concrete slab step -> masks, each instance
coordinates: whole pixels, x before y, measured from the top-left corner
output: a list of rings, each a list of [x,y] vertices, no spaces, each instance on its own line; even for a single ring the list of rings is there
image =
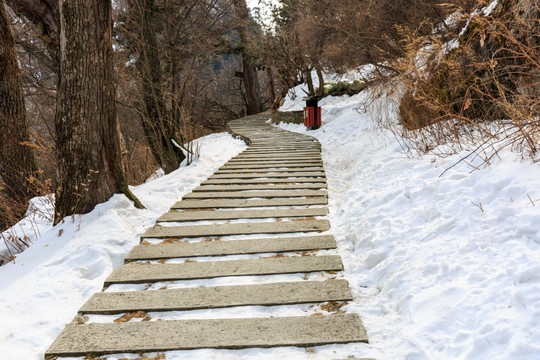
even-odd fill
[[[267,134],[268,136],[266,138],[252,139],[251,145],[256,146],[260,145],[273,146],[277,146],[285,144],[296,144],[300,143],[305,144],[319,144],[319,142],[313,138],[299,137],[292,137],[288,136],[287,132],[281,132],[279,133]]]
[[[208,179],[238,179],[261,178],[287,178],[302,177],[306,178],[311,177],[325,177],[325,172],[288,172],[286,173],[271,173],[249,174],[219,174],[210,176]]]
[[[288,155],[238,155],[230,160],[257,160],[255,161],[264,160],[317,160],[321,159],[321,154],[311,154],[307,155],[297,154],[292,154]]]
[[[323,216],[328,215],[328,210],[325,206],[324,208],[285,209],[255,210],[243,210],[221,211],[177,211],[173,210],[161,215],[156,222],[183,222],[190,221],[213,220],[251,219],[275,218],[292,217],[304,217]]]
[[[317,143],[310,142],[306,142],[298,141],[293,143],[284,141],[283,143],[272,146],[270,145],[257,144],[249,146],[245,151],[264,150],[272,151],[276,151],[292,149],[320,149],[321,145]]]
[[[279,152],[265,152],[257,153],[253,154],[248,152],[242,152],[233,158],[256,158],[260,159],[267,158],[281,158],[285,157],[287,158],[291,157],[308,158],[312,156],[320,157],[320,150],[314,151],[301,151]]]
[[[223,168],[217,171],[213,174],[233,174],[246,173],[267,174],[289,172],[294,172],[298,173],[301,172],[313,172],[324,171],[324,168],[320,166],[316,167],[298,167],[276,168],[254,169],[253,168],[249,169],[246,168],[242,169],[233,169]]]
[[[177,238],[200,237],[213,237],[237,235],[260,234],[274,234],[304,232],[320,232],[330,230],[330,223],[326,220],[298,220],[300,221],[262,222],[240,223],[229,224],[211,225],[175,226],[163,226],[157,225],[146,230],[141,236],[142,239],[147,238]]]
[[[291,163],[282,164],[281,162],[276,164],[264,164],[242,165],[224,165],[217,171],[228,170],[240,170],[263,169],[276,169],[295,168],[299,169],[308,168],[322,168],[322,163],[316,164]]]
[[[233,184],[237,185],[242,184],[290,184],[313,183],[319,183],[326,184],[326,178],[321,177],[317,178],[279,178],[247,179],[214,179],[206,180],[201,183],[203,185],[214,185],[218,184],[222,185]]]
[[[272,154],[291,153],[298,152],[307,153],[320,152],[321,148],[320,146],[291,146],[287,147],[280,147],[272,148],[268,147],[264,148],[258,147],[250,147],[240,154]]]
[[[66,327],[47,351],[45,356],[83,356],[88,354],[101,355],[120,353],[139,353],[210,348],[237,349],[254,347],[261,348],[284,346],[296,346],[307,347],[335,343],[367,342],[367,335],[357,314],[337,314],[336,315],[318,316],[232,319],[189,320],[133,322],[105,324],[101,323],[77,325],[70,325]]]
[[[346,280],[328,280],[324,281],[307,281],[231,286],[222,286],[140,291],[120,292],[103,292],[94,294],[82,307],[79,311],[80,314],[115,314],[140,311],[152,312],[223,308],[241,306],[266,306],[324,302],[329,301],[351,301],[352,297]]]
[[[278,161],[274,160],[254,162],[255,161],[247,161],[233,160],[224,164],[223,167],[237,167],[239,166],[248,168],[254,166],[259,166],[282,167],[301,167],[318,166],[322,166],[322,160],[309,160],[311,161],[304,160],[300,161],[294,160],[288,160]]]
[[[299,197],[322,196],[328,196],[327,192],[324,190],[269,190],[265,191],[241,191],[219,192],[194,192],[184,195],[183,199],[207,199],[218,198],[239,199],[262,198],[276,198]]]
[[[197,209],[220,208],[239,208],[262,207],[296,206],[319,205],[327,205],[328,201],[327,197],[315,197],[311,198],[295,198],[277,199],[255,200],[233,200],[229,199],[221,200],[183,200],[176,203],[170,209]]]
[[[194,262],[190,262],[179,264],[151,264],[131,262],[116,268],[113,271],[105,281],[105,286],[117,283],[145,283],[180,280],[203,279],[232,276],[264,275],[298,273],[306,273],[324,271],[342,271],[343,267],[340,256],[310,256],[265,258],[238,260]]]
[[[236,255],[266,253],[273,253],[314,250],[331,249],[336,249],[336,243],[332,235],[320,235],[318,236],[284,237],[241,240],[215,241],[187,242],[150,245],[139,245],[134,247],[125,258],[125,262],[129,262],[143,260],[154,260],[180,258]]]
[[[318,184],[285,184],[281,185],[277,184],[243,185],[212,185],[200,186],[194,189],[193,188],[193,192],[206,192],[229,191],[238,191],[261,190],[285,190],[318,189],[323,189],[327,187],[323,182]]]
[[[322,158],[314,156],[309,158],[271,158],[263,159],[237,158],[233,158],[228,161],[227,164],[236,164],[240,163],[244,164],[257,163],[266,164],[264,163],[287,162],[301,162],[305,163],[322,162]]]

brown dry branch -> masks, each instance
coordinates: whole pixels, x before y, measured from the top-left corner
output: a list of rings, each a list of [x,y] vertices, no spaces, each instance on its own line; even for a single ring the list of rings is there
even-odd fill
[[[389,117],[381,117],[380,123],[398,135],[402,145],[410,154],[431,152],[440,156],[447,156],[468,148],[469,153],[461,161],[473,160],[469,164],[488,163],[504,148],[510,148],[535,159],[538,151],[540,131],[540,42],[539,28],[540,5],[532,0],[507,0],[501,2],[490,16],[470,15],[468,26],[453,47],[443,38],[436,34],[422,35],[403,28],[400,32],[413,34],[405,37],[405,57],[391,63],[391,67],[398,70],[400,83],[393,91],[402,95],[394,97],[394,105],[399,111],[401,124],[392,123]],[[455,37],[461,28],[457,26],[454,30]]]

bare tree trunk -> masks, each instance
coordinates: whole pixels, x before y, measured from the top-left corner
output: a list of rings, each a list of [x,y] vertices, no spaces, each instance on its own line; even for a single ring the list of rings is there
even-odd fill
[[[237,29],[241,43],[243,67],[243,81],[246,93],[247,103],[247,114],[250,115],[259,113],[263,111],[263,106],[260,94],[259,85],[256,68],[253,64],[255,59],[249,55],[246,48],[249,42],[249,16],[247,6],[245,0],[233,0],[234,7],[238,24]]]
[[[272,68],[268,65],[266,69],[268,79],[269,89],[269,96],[270,108],[273,110],[277,110],[278,106],[277,107],[275,103],[276,101],[275,87],[274,76]]]
[[[316,69],[317,74],[319,82],[319,86],[317,96],[322,97],[324,96],[324,89],[325,83],[323,74],[321,68],[317,66]]]
[[[18,63],[14,40],[10,24],[3,1],[0,4],[0,190],[6,198],[1,200],[0,208],[0,230],[12,225],[25,214],[27,201],[36,193],[34,184],[29,180],[36,175],[36,166],[33,152],[29,144],[30,140],[26,115],[24,96],[22,86],[21,73]]]
[[[58,13],[58,0],[6,0],[9,6],[19,14],[25,17],[35,25],[41,39],[47,47],[54,69],[58,71],[57,66],[59,62],[59,47],[58,26],[56,20]]]
[[[139,46],[140,55],[137,65],[142,77],[142,88],[144,107],[144,116],[142,124],[148,144],[156,161],[162,168],[166,174],[178,169],[185,156],[181,149],[174,145],[172,140],[176,141],[179,145],[183,145],[183,141],[176,133],[176,129],[170,115],[165,108],[165,102],[162,87],[162,75],[156,33],[154,0],[140,0],[132,7],[140,29]]]
[[[123,192],[141,209],[142,205],[129,190],[122,171],[120,143],[117,124],[116,101],[113,74],[112,31],[111,2],[103,0],[59,0],[60,45],[60,71],[55,122],[56,127],[58,184],[56,191],[55,224],[67,215],[90,212],[98,203],[107,201],[114,193]]]
[[[308,70],[304,71],[304,75],[308,88],[308,95],[311,96],[315,95],[315,93],[311,71],[309,68]]]

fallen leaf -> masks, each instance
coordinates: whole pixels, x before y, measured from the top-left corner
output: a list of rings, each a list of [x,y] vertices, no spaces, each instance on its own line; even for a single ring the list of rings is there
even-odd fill
[[[122,316],[119,318],[114,320],[115,323],[120,323],[127,322],[134,318],[145,318],[147,314],[146,312],[142,311],[139,311],[135,312],[130,312],[126,313]]]
[[[164,240],[160,243],[163,244],[173,244],[181,242],[177,239],[172,238],[168,238]]]
[[[325,311],[330,312],[337,312],[342,307],[346,305],[348,303],[346,302],[338,302],[330,301],[332,302],[325,303],[320,305],[320,308]]]

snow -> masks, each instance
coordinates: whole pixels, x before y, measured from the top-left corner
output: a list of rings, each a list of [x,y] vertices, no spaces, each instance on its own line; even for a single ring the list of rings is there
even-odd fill
[[[465,25],[462,29],[459,34],[459,37],[463,36],[463,35],[467,30],[469,26],[471,21],[473,18],[481,13],[483,17],[487,17],[491,15],[491,14],[499,4],[499,0],[492,0],[489,5],[478,10],[478,9],[472,12],[467,20],[466,24]]]
[[[499,1],[497,0],[493,0],[488,7],[484,8],[482,11],[484,16],[489,16],[496,7],[497,6]]]
[[[460,160],[465,151],[442,159],[433,152],[414,159],[405,155],[399,140],[375,122],[381,112],[393,114],[389,95],[374,97],[371,89],[354,96],[330,97],[321,100],[323,127],[311,132],[299,125],[281,124],[282,128],[315,136],[321,142],[328,183],[331,230],[339,245],[339,250],[322,251],[313,255],[340,254],[346,271],[342,274],[310,273],[305,279],[320,280],[335,277],[348,279],[355,300],[340,310],[360,314],[371,344],[330,345],[307,349],[289,347],[274,349],[176,351],[167,353],[167,359],[345,359],[350,355],[360,358],[423,360],[434,359],[540,359],[540,191],[537,185],[540,166],[508,150],[500,151],[498,159],[475,170]],[[0,268],[0,315],[5,324],[0,330],[1,359],[39,359],[64,326],[72,320],[78,309],[94,292],[101,290],[104,279],[138,241],[138,236],[177,200],[211,174],[225,161],[246,147],[242,142],[224,133],[204,137],[200,158],[191,165],[132,189],[149,210],[138,210],[123,196],[117,195],[88,214],[70,219],[53,228],[50,223],[40,230],[42,236],[12,262]],[[245,306],[236,308],[148,314],[154,319],[257,317],[307,315],[325,311],[308,304],[276,307]],[[177,281],[154,284],[150,289],[261,283],[303,280],[304,274],[232,277],[192,281]],[[303,107],[303,92],[299,86],[286,100],[283,109],[298,110]],[[135,291],[144,288],[145,284],[112,285],[107,291]],[[353,79],[366,75],[360,70],[341,77],[333,76],[328,80]],[[90,322],[111,322],[117,316],[91,316]],[[138,355],[121,354],[107,359],[138,359]],[[264,257],[273,254],[231,256],[226,259]],[[226,260],[221,258],[199,260]]]
[[[242,141],[224,133],[207,136],[203,139],[201,148],[203,155],[188,167],[184,167],[166,176],[160,177],[132,189],[148,210],[138,210],[122,195],[116,195],[107,202],[99,205],[89,214],[65,219],[64,223],[52,227],[51,221],[39,223],[41,238],[33,238],[33,245],[16,257],[15,262],[0,267],[0,316],[4,324],[0,329],[1,359],[20,360],[42,359],[45,351],[67,323],[71,321],[79,308],[94,292],[101,291],[104,281],[114,267],[121,265],[127,252],[139,242],[139,237],[145,229],[153,225],[157,217],[168,210],[171,205],[209,176],[223,163],[247,147]],[[32,223],[27,219],[14,229],[25,228],[28,234]]]
[[[345,276],[354,291],[355,302],[344,309],[359,313],[368,332],[371,347],[363,355],[380,359],[540,359],[540,208],[540,192],[537,185],[540,169],[539,165],[507,150],[500,151],[498,160],[475,171],[460,159],[466,155],[465,151],[443,159],[430,152],[421,158],[409,158],[404,155],[400,144],[389,132],[375,125],[376,117],[381,108],[389,108],[385,95],[371,102],[372,94],[366,91],[353,97],[329,98],[321,100],[323,125],[318,131],[308,131],[299,125],[280,125],[285,129],[309,134],[318,138],[323,147],[323,158],[328,178],[330,219],[345,267]],[[303,106],[301,100],[285,102],[290,110]]]

